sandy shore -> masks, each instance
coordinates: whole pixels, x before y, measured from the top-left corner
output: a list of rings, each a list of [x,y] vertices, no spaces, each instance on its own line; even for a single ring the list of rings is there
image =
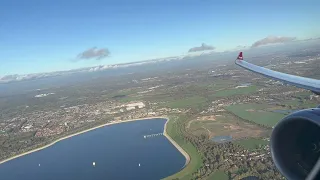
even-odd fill
[[[49,144],[39,148],[23,153],[9,158],[2,161],[0,161],[0,165],[1,164],[19,157],[44,149],[53,145],[58,142],[63,140],[89,131],[106,126],[116,124],[135,121],[141,120],[154,119],[158,118],[167,119],[164,129],[164,135],[180,152],[186,157],[186,161],[185,166],[190,161],[190,157],[189,156],[171,137],[170,138],[166,132],[166,125],[169,120],[167,117],[145,117],[147,118],[134,119],[122,121],[117,121],[111,122],[94,127],[80,132],[63,137]]]
[[[165,124],[164,129],[163,135],[180,151],[180,153],[182,153],[186,160],[185,165],[184,163],[183,169],[188,163],[189,165],[190,159],[190,158],[189,154],[174,141],[167,133],[166,130],[167,123],[169,122],[169,118],[166,118],[167,120]]]

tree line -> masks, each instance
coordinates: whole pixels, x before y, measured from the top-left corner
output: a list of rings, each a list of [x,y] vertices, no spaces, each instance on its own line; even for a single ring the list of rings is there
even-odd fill
[[[194,172],[190,172],[193,179],[206,179],[209,175],[217,170],[223,171],[228,175],[229,179],[240,179],[251,176],[255,176],[259,179],[281,179],[283,178],[274,165],[270,154],[265,146],[259,146],[259,148],[253,151],[249,151],[245,149],[241,146],[237,144],[231,142],[221,143],[216,143],[210,140],[207,134],[195,135],[187,131],[185,127],[187,122],[192,119],[192,115],[190,116],[183,116],[188,120],[181,120],[181,119],[177,122],[179,134],[182,136],[184,141],[192,143],[195,146],[202,158],[202,166],[198,170]],[[263,158],[256,158],[249,154],[253,154],[251,153],[263,154]]]

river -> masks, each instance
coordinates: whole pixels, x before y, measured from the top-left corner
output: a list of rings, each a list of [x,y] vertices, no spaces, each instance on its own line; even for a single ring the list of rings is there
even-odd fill
[[[184,166],[185,160],[184,156],[173,146],[165,136],[161,135],[144,138],[144,135],[163,133],[165,123],[167,119],[154,119],[150,120],[135,121],[106,126],[63,140],[47,148],[9,161],[0,165],[0,173],[1,179],[8,180],[57,180],[70,180],[74,179],[79,180],[112,179],[134,179],[145,180],[160,179],[178,172]],[[95,161],[95,166],[92,165]]]

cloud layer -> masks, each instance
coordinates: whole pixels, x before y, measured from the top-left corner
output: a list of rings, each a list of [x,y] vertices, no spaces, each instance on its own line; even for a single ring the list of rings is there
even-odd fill
[[[291,37],[279,36],[269,36],[267,37],[257,41],[254,43],[253,43],[251,47],[258,47],[264,45],[279,43],[283,43],[292,41],[296,39],[295,37]]]
[[[83,60],[94,59],[98,60],[108,57],[110,55],[110,51],[106,48],[104,48],[98,49],[97,47],[93,47],[93,48],[88,49],[81,53],[76,57],[79,59],[85,59]]]
[[[201,43],[203,44],[199,47],[194,47],[188,50],[190,51],[187,52],[195,52],[199,51],[214,50],[215,48],[215,47],[208,45],[205,44],[205,43]]]

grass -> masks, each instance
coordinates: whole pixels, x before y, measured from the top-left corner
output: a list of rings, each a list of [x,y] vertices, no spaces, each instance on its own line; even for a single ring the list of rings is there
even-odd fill
[[[291,100],[287,100],[280,103],[286,106],[291,106],[292,109],[297,109],[312,108],[317,107],[317,103],[312,102],[308,100],[304,100],[295,99]]]
[[[103,95],[101,96],[107,98],[111,98],[111,99],[117,96],[124,96],[122,97],[114,98],[117,100],[122,103],[131,102],[129,101],[134,101],[143,100],[143,96],[139,96],[136,94],[138,90],[136,89],[124,89],[126,90],[122,90],[108,94]]]
[[[127,103],[125,102],[136,101],[141,100],[144,98],[141,96],[137,96],[133,97],[129,96],[127,96],[118,100],[120,101],[118,102]]]
[[[287,106],[291,105],[292,106],[300,106],[298,105],[302,103],[301,102],[299,99],[296,99],[292,100],[286,100],[280,103]]]
[[[249,150],[253,150],[258,148],[260,144],[261,145],[268,145],[269,143],[268,141],[260,139],[250,138],[251,139],[246,139],[234,141],[234,143],[238,144]]]
[[[246,137],[250,136],[251,137],[255,137],[260,136],[261,133],[265,133],[265,131],[260,127],[254,124],[239,120],[237,116],[227,113],[221,113],[223,114],[219,114],[219,116],[215,116],[215,120],[210,119],[206,120],[202,119],[208,116],[201,116],[199,120],[194,120],[190,123],[188,127],[188,131],[196,136],[205,135],[209,135],[210,139],[217,136],[232,136],[232,138],[237,139]]]
[[[166,180],[177,179],[177,178],[181,180],[185,179],[186,180],[192,179],[192,173],[197,171],[202,165],[202,159],[196,148],[190,143],[184,140],[183,135],[182,135],[180,130],[182,125],[179,121],[183,121],[183,117],[178,118],[174,117],[170,117],[170,120],[167,125],[167,129],[166,130],[169,136],[177,143],[188,153],[190,157],[190,161],[188,165],[183,169],[175,174],[172,175],[164,179]]]
[[[212,97],[223,97],[237,95],[241,95],[250,94],[256,92],[258,89],[258,87],[253,85],[252,86],[240,88],[228,89],[219,91],[212,95]]]
[[[268,105],[258,104],[240,104],[238,105],[231,105],[227,107],[226,108],[226,109],[239,117],[253,122],[259,124],[269,127],[272,127],[283,118],[284,118],[285,115],[278,113],[265,111],[268,107]]]
[[[286,100],[280,103],[286,106],[291,106],[291,108],[296,109],[312,108],[317,106],[317,103],[310,100],[309,101],[310,96],[314,93],[308,92],[299,92],[294,95],[295,98],[291,100]]]
[[[213,172],[207,179],[208,180],[228,180],[229,178],[227,174],[222,171],[216,170],[218,171]]]
[[[136,89],[126,89],[122,90],[114,92],[103,94],[102,97],[108,98],[112,98],[116,96],[124,96],[122,97],[117,98],[119,99],[124,99],[128,97],[130,96],[128,95],[133,95],[137,93],[138,90]]]
[[[317,103],[307,102],[305,104],[304,102],[301,106],[300,104],[301,109],[304,108],[314,108],[318,106],[318,104]]]
[[[216,136],[230,135],[233,131],[229,129],[224,128],[225,125],[229,125],[233,123],[234,123],[230,117],[216,117],[216,120],[212,121],[213,120],[198,121],[194,121],[190,126],[190,131],[193,132],[191,133],[196,135],[207,134],[207,129],[214,133],[215,137]],[[203,127],[207,128],[205,129]],[[198,131],[198,134],[197,133]]]
[[[309,99],[309,96],[313,94],[314,93],[307,91],[303,91],[305,92],[300,92],[295,94],[295,96],[299,97],[303,99]]]
[[[231,87],[229,86],[234,86],[235,82],[230,80],[224,80],[218,79],[220,80],[213,80],[212,83],[200,83],[196,85],[202,88],[206,89],[210,91],[214,91],[224,88]]]
[[[172,108],[188,108],[201,106],[205,104],[206,102],[206,98],[199,96],[192,96],[194,97],[189,97],[182,99],[175,100],[164,104],[163,106],[169,107]]]

